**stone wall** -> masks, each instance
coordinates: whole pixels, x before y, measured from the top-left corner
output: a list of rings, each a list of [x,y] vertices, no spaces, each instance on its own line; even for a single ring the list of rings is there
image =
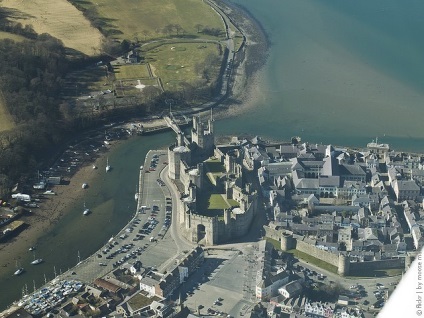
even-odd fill
[[[395,259],[390,259],[377,261],[359,262],[351,262],[350,265],[350,272],[366,270],[390,269],[395,268],[402,268],[402,270],[405,266],[405,259],[403,258],[397,258]]]
[[[302,252],[312,256],[316,258],[326,262],[337,267],[338,267],[339,263],[339,258],[338,254],[334,253],[333,253],[319,249],[312,245],[308,243],[304,242],[300,240],[297,240],[296,245],[296,249]]]
[[[233,214],[231,219],[232,225],[233,238],[238,237],[245,235],[248,231],[250,227],[254,215],[255,209],[255,202],[252,202],[245,211],[245,213],[241,214]]]
[[[264,225],[263,227],[265,231],[265,237],[267,237],[275,240],[280,241],[280,239],[282,235],[281,230],[271,228],[271,227]]]

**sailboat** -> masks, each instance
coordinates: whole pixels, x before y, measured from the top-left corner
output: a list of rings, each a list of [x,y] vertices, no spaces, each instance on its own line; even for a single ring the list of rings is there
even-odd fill
[[[105,169],[107,173],[108,172],[111,170],[111,166],[109,165],[108,158],[107,159],[107,164]]]
[[[89,214],[90,213],[90,209],[86,207],[86,205],[84,201],[84,206],[83,215],[85,215],[85,216]]]
[[[16,260],[16,267],[17,269],[14,273],[15,276],[22,274],[24,272],[24,268],[23,267],[19,268],[18,269],[18,264]]]
[[[135,201],[138,201],[139,195],[138,186],[137,184],[136,189],[135,195],[134,198],[135,196]]]
[[[39,258],[41,259],[35,259],[35,251],[34,254],[34,259],[31,263],[32,265],[36,265],[41,263],[42,261],[43,263],[43,259]]]

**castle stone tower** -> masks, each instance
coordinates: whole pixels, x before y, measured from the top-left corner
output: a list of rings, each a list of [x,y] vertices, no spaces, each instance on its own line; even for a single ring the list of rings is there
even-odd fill
[[[281,248],[283,251],[287,251],[296,247],[296,242],[292,234],[287,233],[283,233],[281,237]]]
[[[168,175],[170,179],[177,180],[180,178],[181,160],[189,161],[190,157],[190,151],[187,147],[183,146],[173,146],[175,145],[168,147],[168,162],[169,166]]]
[[[350,266],[350,256],[341,254],[339,254],[338,265],[338,274],[341,276],[345,276],[349,274]]]
[[[208,126],[206,129],[206,125],[201,122],[199,116],[193,116],[193,127],[191,132],[192,134],[192,141],[196,148],[196,152],[200,159],[206,159],[213,155],[214,145],[214,140],[213,125],[212,120],[209,120]]]

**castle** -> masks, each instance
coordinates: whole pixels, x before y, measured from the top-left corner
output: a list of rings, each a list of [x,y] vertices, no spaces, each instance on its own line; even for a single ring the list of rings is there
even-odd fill
[[[193,119],[193,125],[190,141],[181,131],[177,135],[177,143],[168,147],[168,158],[169,166],[168,175],[178,188],[180,195],[180,199],[177,204],[178,219],[173,222],[179,222],[183,235],[191,242],[207,245],[215,245],[245,235],[248,231],[257,209],[257,194],[251,183],[247,182],[244,175],[245,171],[243,164],[243,149],[235,145],[227,145],[215,147],[214,140],[213,122],[212,115],[207,124],[202,122],[196,115]]]

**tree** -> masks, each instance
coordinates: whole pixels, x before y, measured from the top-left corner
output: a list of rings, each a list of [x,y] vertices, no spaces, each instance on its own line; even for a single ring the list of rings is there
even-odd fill
[[[177,33],[177,36],[184,31],[182,27],[180,27],[182,26],[178,24],[174,24],[173,27]]]
[[[197,33],[200,33],[202,31],[203,27],[203,25],[201,24],[196,24],[195,27],[197,29]]]
[[[174,26],[173,24],[169,24],[165,26],[162,31],[164,31],[162,32],[168,36],[173,32]]]

